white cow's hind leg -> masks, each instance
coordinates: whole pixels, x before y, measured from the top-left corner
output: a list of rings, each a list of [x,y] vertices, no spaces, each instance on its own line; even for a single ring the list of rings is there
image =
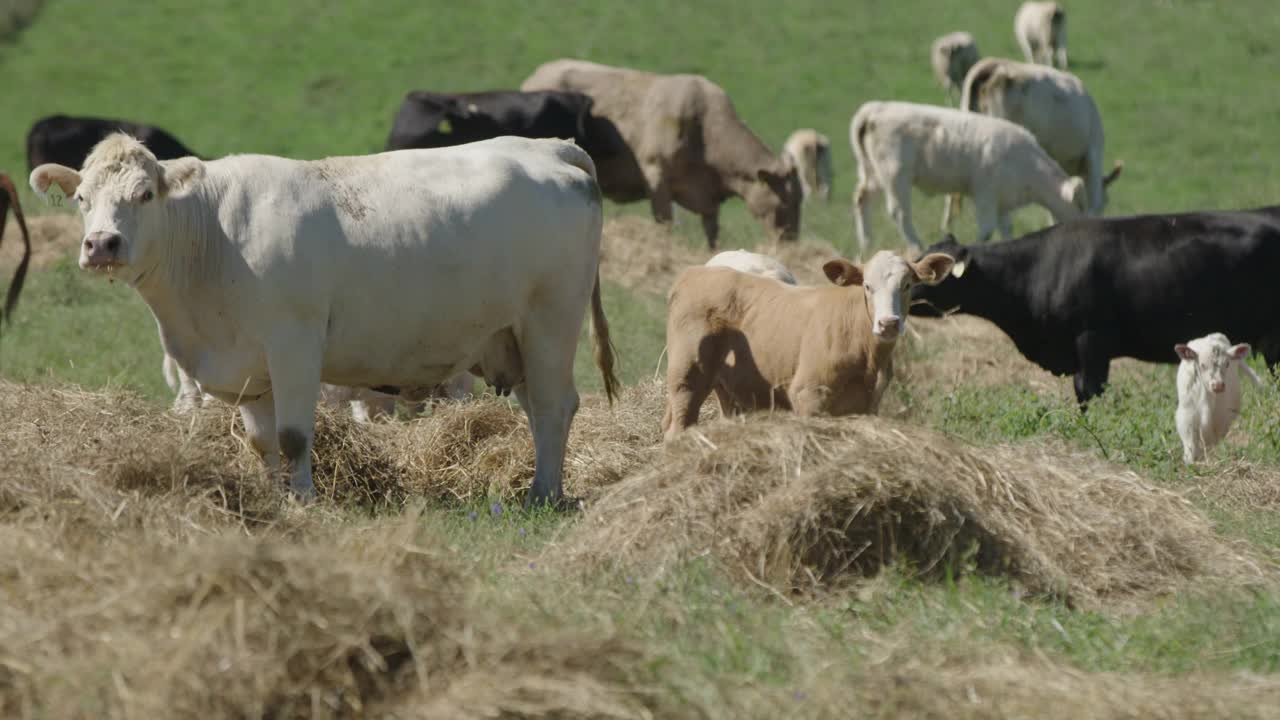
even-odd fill
[[[290,489],[302,500],[314,499],[315,493],[311,470],[311,449],[313,444],[316,406],[320,387],[321,344],[295,337],[280,340],[277,346],[267,348],[267,359],[275,405],[276,432],[282,461],[288,469]]]
[[[553,504],[563,498],[562,475],[569,428],[578,408],[579,397],[573,382],[573,361],[585,303],[568,303],[564,310],[548,307],[535,318],[529,318],[521,333],[520,352],[525,364],[525,385],[517,390],[517,398],[528,414],[535,445],[535,476],[527,500],[528,505]]]

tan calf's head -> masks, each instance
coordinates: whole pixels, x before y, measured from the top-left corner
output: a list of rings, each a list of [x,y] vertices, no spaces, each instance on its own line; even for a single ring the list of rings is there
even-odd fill
[[[872,332],[880,342],[894,342],[905,329],[907,297],[912,287],[920,283],[932,285],[939,283],[948,275],[954,263],[953,257],[939,253],[932,253],[913,263],[889,251],[879,251],[861,268],[843,259],[835,259],[824,264],[823,271],[832,283],[842,286],[861,285],[866,299],[866,306],[870,315]]]
[[[744,199],[751,214],[763,223],[771,241],[793,241],[798,239],[800,228],[800,216],[803,192],[797,169],[789,156],[784,156],[771,168],[760,169],[747,190]]]
[[[81,212],[85,230],[79,261],[80,268],[106,272],[122,271],[122,279],[131,283],[151,268],[152,249],[147,243],[165,241],[162,225],[165,213],[162,206],[167,200],[185,195],[197,184],[204,173],[204,163],[194,156],[161,162],[141,142],[123,133],[114,133],[97,144],[86,159],[82,171],[56,164],[43,164],[32,171],[29,184],[38,195],[46,196],[51,185],[57,185],[65,196],[75,200]]]

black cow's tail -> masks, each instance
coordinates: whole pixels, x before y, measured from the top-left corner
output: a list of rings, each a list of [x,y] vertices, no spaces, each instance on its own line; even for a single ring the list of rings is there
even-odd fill
[[[29,233],[17,192],[10,178],[4,174],[0,174],[0,189],[4,194],[0,199],[0,242],[2,239],[9,209],[12,208],[16,222],[22,235],[24,244],[24,252],[6,294],[3,310],[0,314],[0,327],[6,321],[10,322],[21,291],[23,287],[30,262],[32,251]]]

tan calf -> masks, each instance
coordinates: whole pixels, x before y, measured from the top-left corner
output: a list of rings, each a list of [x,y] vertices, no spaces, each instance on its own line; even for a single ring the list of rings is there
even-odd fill
[[[677,278],[670,295],[667,330],[668,360],[668,401],[663,423],[667,440],[696,422],[703,402],[715,390],[726,414],[742,409],[791,409],[803,415],[875,414],[892,374],[892,352],[906,324],[906,296],[916,283],[936,284],[947,276],[955,260],[935,252],[914,263],[883,250],[862,268],[842,259],[829,260],[822,268],[833,286],[796,287],[726,268],[701,266],[688,269]]]

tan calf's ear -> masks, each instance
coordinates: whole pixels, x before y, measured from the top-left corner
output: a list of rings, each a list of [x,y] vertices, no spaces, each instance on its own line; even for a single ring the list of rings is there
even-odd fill
[[[57,185],[65,197],[73,197],[81,181],[81,175],[75,170],[62,165],[51,163],[46,163],[35,168],[29,178],[29,183],[33,191],[45,201],[49,201],[48,193],[51,185]]]
[[[863,281],[863,274],[859,267],[843,259],[833,259],[824,264],[823,269],[826,276],[832,283],[841,286],[861,285]]]
[[[915,274],[918,281],[930,285],[935,285],[945,279],[952,270],[956,262],[951,256],[941,253],[932,253],[925,256],[912,265]]]
[[[205,174],[204,162],[192,156],[160,162],[159,188],[161,197],[181,197],[187,194],[198,184]]]

